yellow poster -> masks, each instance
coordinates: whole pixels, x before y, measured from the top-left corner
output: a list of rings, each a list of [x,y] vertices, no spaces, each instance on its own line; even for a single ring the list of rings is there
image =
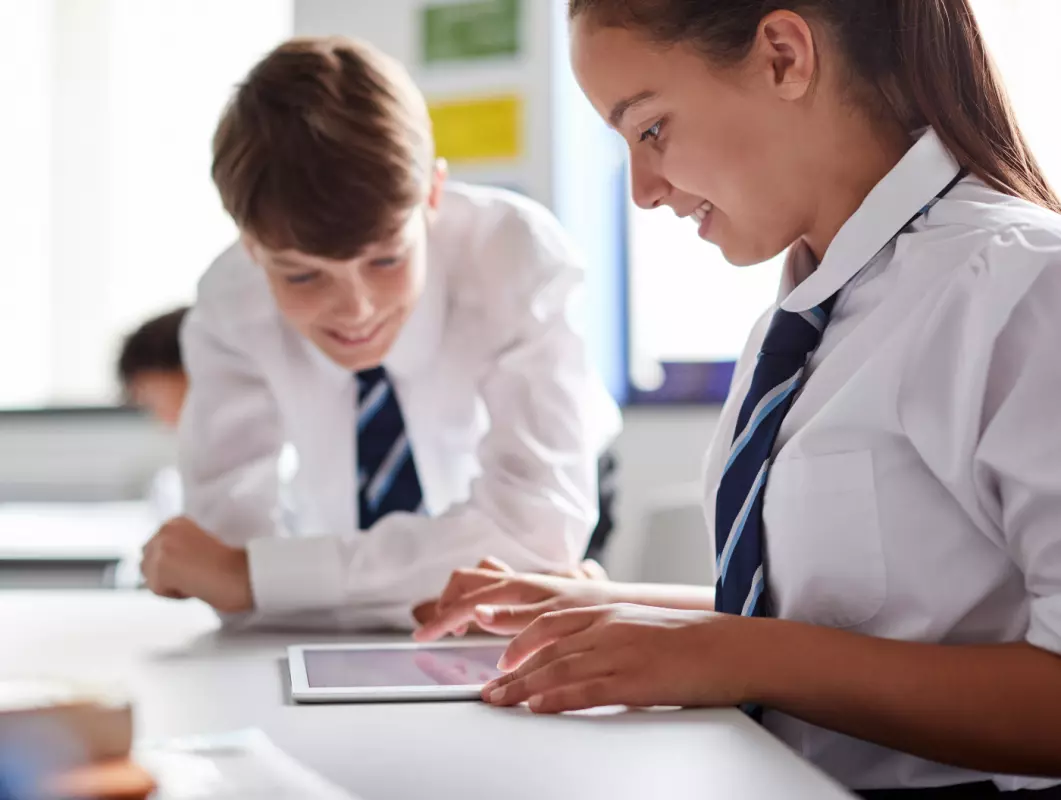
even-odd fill
[[[437,155],[455,164],[475,162],[518,159],[523,153],[523,102],[521,97],[514,95],[440,100],[429,104],[429,110],[433,125]]]

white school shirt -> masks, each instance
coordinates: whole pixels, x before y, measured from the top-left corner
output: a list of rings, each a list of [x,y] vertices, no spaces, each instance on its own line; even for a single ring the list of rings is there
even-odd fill
[[[1061,217],[993,190],[975,177],[966,177],[922,218],[890,244],[893,235],[957,175],[958,166],[933,131],[929,129],[838,233],[817,269],[805,247],[792,248],[785,266],[778,304],[790,312],[807,310],[841,291],[820,347],[811,360],[808,379],[782,425],[763,501],[770,601],[778,617],[892,639],[945,644],[1021,642],[1061,654]],[[938,786],[993,778],[1005,789],[1043,784],[1020,778],[985,775],[927,761],[819,728],[777,712],[767,712],[764,723],[789,745],[849,787],[859,789]],[[733,387],[707,458],[707,525],[714,529],[714,496],[773,308],[757,324],[736,369]]]
[[[182,330],[182,349],[191,385],[179,429],[180,459],[187,515],[227,543],[247,547],[256,612],[229,622],[324,627],[410,627],[412,606],[438,595],[452,571],[493,555],[524,571],[568,568],[581,558],[598,515],[597,457],[620,428],[618,411],[589,362],[586,345],[575,323],[584,272],[558,222],[540,205],[507,191],[450,185],[428,235],[426,288],[384,363],[400,403],[428,514],[391,513],[367,531],[359,531],[354,377],[285,323],[278,311],[263,272],[238,244],[225,251],[202,278],[196,303]],[[289,486],[280,487],[277,465],[286,442],[297,452],[298,470]]]

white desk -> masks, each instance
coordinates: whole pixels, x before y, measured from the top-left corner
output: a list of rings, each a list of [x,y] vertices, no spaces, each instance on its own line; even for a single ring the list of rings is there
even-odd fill
[[[0,586],[48,589],[135,587],[140,579],[138,566],[141,547],[157,529],[159,522],[158,514],[147,501],[99,503],[0,503]]]
[[[496,710],[476,703],[297,706],[288,701],[283,660],[287,643],[352,638],[301,634],[220,635],[213,614],[200,604],[165,601],[141,592],[0,592],[0,677],[35,675],[72,676],[125,683],[137,701],[137,734],[150,737],[259,727],[292,756],[366,800],[578,799],[599,800],[784,798],[788,800],[833,800],[849,796],[736,711],[633,712],[591,716],[534,717],[523,709]]]

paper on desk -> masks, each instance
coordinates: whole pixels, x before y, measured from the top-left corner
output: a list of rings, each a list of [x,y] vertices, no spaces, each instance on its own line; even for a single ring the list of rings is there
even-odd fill
[[[160,787],[151,800],[357,800],[354,796],[339,788],[300,764],[273,744],[261,730],[251,729],[228,733],[198,736],[146,743],[135,750],[135,760],[152,774]]]

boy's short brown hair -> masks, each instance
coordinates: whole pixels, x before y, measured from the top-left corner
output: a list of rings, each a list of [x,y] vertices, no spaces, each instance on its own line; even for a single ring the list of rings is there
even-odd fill
[[[225,207],[240,229],[273,250],[292,249],[320,257],[342,259],[354,257],[367,246],[395,234],[410,210],[426,197],[432,172],[433,146],[426,104],[401,65],[370,46],[345,37],[297,38],[280,45],[255,66],[237,90],[223,114],[214,137],[212,175]]]

